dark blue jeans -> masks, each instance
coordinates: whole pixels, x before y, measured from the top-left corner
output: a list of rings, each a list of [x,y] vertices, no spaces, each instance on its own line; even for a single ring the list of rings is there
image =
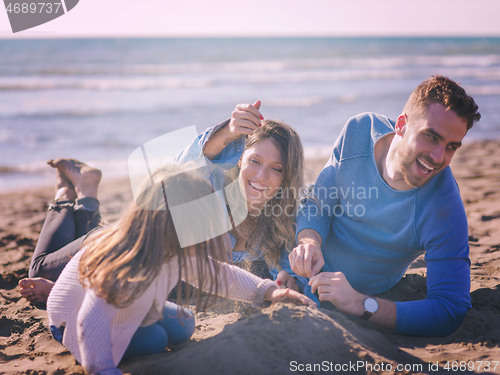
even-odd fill
[[[29,277],[42,277],[50,280],[55,281],[71,258],[81,249],[83,241],[92,230],[98,227],[101,220],[98,199],[87,197],[74,202],[66,201],[51,202],[48,209],[47,216],[42,228],[32,259],[29,270]]]
[[[124,355],[123,359],[129,359],[145,355],[156,354],[164,352],[166,348],[183,343],[189,340],[195,329],[195,317],[192,311],[186,308],[181,307],[178,313],[179,306],[171,302],[167,301],[164,306],[163,311],[163,319],[151,325],[144,327],[139,327],[132,338]]]

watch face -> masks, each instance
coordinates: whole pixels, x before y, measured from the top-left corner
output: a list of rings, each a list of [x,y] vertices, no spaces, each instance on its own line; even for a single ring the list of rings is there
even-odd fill
[[[364,302],[364,306],[366,310],[372,313],[376,312],[378,309],[378,303],[376,300],[376,299],[369,297],[370,298],[366,298]]]

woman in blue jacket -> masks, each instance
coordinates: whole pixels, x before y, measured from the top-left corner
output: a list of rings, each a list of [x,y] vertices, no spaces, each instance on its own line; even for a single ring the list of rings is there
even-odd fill
[[[288,253],[295,245],[295,222],[304,175],[304,159],[302,143],[298,134],[292,127],[281,121],[265,119],[259,110],[261,103],[259,101],[253,104],[243,104],[237,105],[230,119],[202,133],[179,155],[177,162],[182,163],[198,158],[201,152],[216,173],[212,173],[212,178],[224,182],[212,181],[216,191],[228,180],[237,180],[247,203],[248,216],[231,230],[232,259],[238,265],[262,277],[276,279],[278,284],[301,291],[306,283],[306,279],[292,272],[288,260]],[[218,171],[222,178],[213,177]]]

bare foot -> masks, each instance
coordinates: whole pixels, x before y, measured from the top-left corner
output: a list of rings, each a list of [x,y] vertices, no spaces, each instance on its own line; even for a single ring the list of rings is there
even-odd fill
[[[97,198],[97,189],[103,173],[98,169],[91,167],[84,163],[74,159],[66,159],[62,158],[50,161],[49,164],[60,171],[72,184],[75,188],[76,194],[79,199],[86,197],[90,197]]]
[[[77,196],[75,189],[73,185],[66,176],[62,174],[60,170],[56,168],[56,182],[55,186],[56,188],[55,201],[74,201]],[[50,160],[46,163],[55,168],[53,164],[54,160]]]
[[[25,298],[32,304],[46,303],[48,296],[54,285],[54,282],[50,280],[42,278],[26,278],[19,281],[20,293],[24,299]]]

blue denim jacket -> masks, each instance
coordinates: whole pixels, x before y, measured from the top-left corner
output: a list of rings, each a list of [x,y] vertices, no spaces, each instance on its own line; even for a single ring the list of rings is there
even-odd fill
[[[245,135],[228,144],[214,159],[210,159],[204,158],[211,172],[208,177],[216,190],[223,186],[223,182],[225,178],[225,171],[228,171],[236,167],[243,153],[245,146]],[[209,128],[202,133],[185,149],[176,157],[176,163],[182,163],[196,160],[203,157],[203,147],[213,134],[230,122],[227,120],[215,127]],[[284,270],[290,274],[296,281],[302,292],[307,284],[308,279],[295,274],[291,269],[288,258],[289,253],[287,249],[282,249],[282,255],[278,263],[278,266],[268,270],[275,280],[280,270]],[[251,258],[249,254],[245,251],[232,251],[233,262],[237,262],[245,260],[249,260],[256,261],[265,259],[261,253],[257,258]],[[229,233],[231,248],[235,248],[236,240],[233,235]]]

